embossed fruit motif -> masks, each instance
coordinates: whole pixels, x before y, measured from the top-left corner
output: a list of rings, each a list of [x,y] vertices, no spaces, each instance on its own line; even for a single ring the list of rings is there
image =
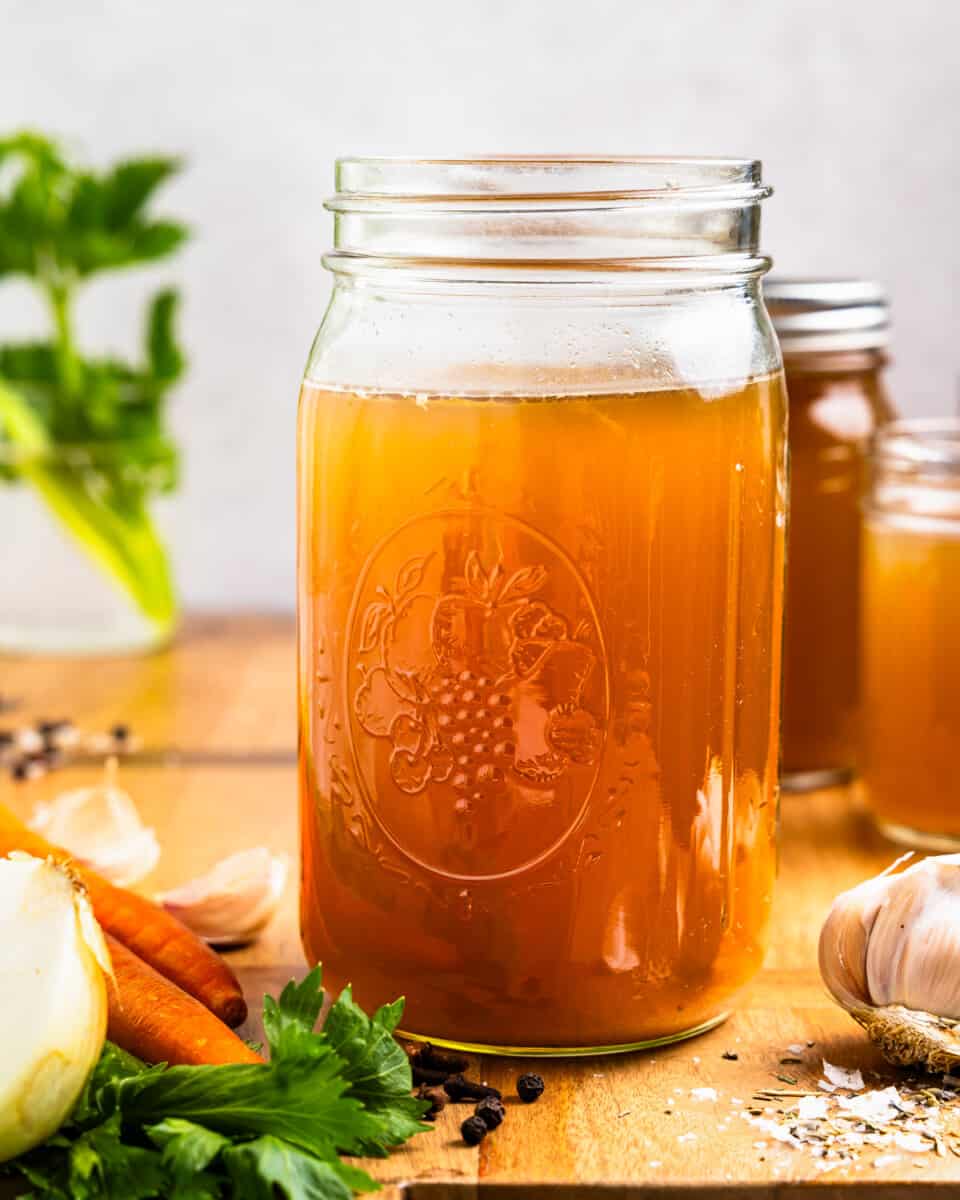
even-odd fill
[[[352,698],[358,726],[372,738],[388,740],[390,777],[401,792],[414,796],[425,791],[448,798],[455,813],[465,818],[479,816],[516,788],[537,791],[555,783],[573,766],[590,766],[599,756],[603,736],[596,716],[586,707],[585,688],[597,664],[597,634],[592,622],[584,618],[572,632],[567,618],[537,596],[549,585],[547,567],[535,564],[508,571],[501,558],[487,571],[476,550],[467,553],[461,574],[432,589],[426,582],[429,574],[447,580],[433,554],[411,558],[398,570],[392,592],[381,585],[359,616],[358,669],[362,678]]]

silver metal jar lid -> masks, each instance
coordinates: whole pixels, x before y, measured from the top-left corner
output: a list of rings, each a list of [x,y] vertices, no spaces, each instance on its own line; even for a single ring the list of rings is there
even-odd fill
[[[889,302],[885,289],[876,282],[852,279],[829,279],[772,277],[763,283],[764,299],[784,354],[852,351],[884,348],[889,342]]]

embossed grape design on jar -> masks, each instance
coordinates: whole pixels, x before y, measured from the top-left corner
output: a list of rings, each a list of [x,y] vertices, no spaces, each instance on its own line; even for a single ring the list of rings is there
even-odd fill
[[[586,1053],[667,1042],[713,1026],[762,961],[773,881],[785,495],[784,400],[778,349],[760,298],[759,205],[766,193],[757,163],[736,160],[506,159],[476,160],[344,160],[338,165],[332,299],[309,359],[300,402],[298,488],[302,878],[301,921],[305,952],[333,987],[350,982],[365,1007],[406,994],[405,1031],[440,1042],[508,1052]]]

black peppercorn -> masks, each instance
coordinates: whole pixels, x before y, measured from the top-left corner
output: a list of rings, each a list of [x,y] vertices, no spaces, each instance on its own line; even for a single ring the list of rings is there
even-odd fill
[[[518,1077],[516,1086],[518,1096],[522,1102],[528,1104],[537,1101],[543,1093],[545,1086],[543,1078],[539,1075],[534,1073],[525,1073]]]
[[[505,1115],[505,1110],[502,1100],[492,1097],[488,1097],[477,1104],[474,1115],[480,1117],[491,1131],[496,1128],[503,1122]]]
[[[468,1080],[461,1074],[456,1074],[445,1080],[443,1085],[447,1094],[454,1103],[459,1103],[482,1100],[488,1098],[502,1099],[502,1095],[497,1089],[484,1084]]]
[[[488,1131],[488,1127],[481,1117],[474,1115],[465,1119],[461,1125],[461,1135],[465,1143],[470,1146],[478,1145],[484,1138]]]
[[[12,778],[16,781],[24,781],[28,778],[30,769],[28,761],[21,759],[13,764],[11,771]]]
[[[118,743],[123,743],[128,740],[130,733],[129,727],[125,724],[119,723],[113,726],[110,730],[110,736]]]
[[[738,1061],[739,1055],[735,1052],[729,1051],[725,1051],[722,1055],[722,1059],[729,1061]]]

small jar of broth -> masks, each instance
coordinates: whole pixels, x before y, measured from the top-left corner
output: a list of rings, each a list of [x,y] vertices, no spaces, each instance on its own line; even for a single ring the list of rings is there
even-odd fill
[[[847,782],[857,766],[860,716],[859,635],[861,556],[861,501],[868,448],[874,432],[893,415],[882,379],[888,338],[888,304],[879,285],[862,280],[773,279],[764,283],[765,298],[783,350],[789,405],[791,488],[785,627],[782,762],[785,789],[800,791]]]
[[[928,419],[891,422],[876,438],[864,523],[863,655],[863,784],[869,806],[882,831],[896,841],[934,851],[960,851],[960,801],[957,794],[957,761],[960,750],[960,425],[959,419]]]

